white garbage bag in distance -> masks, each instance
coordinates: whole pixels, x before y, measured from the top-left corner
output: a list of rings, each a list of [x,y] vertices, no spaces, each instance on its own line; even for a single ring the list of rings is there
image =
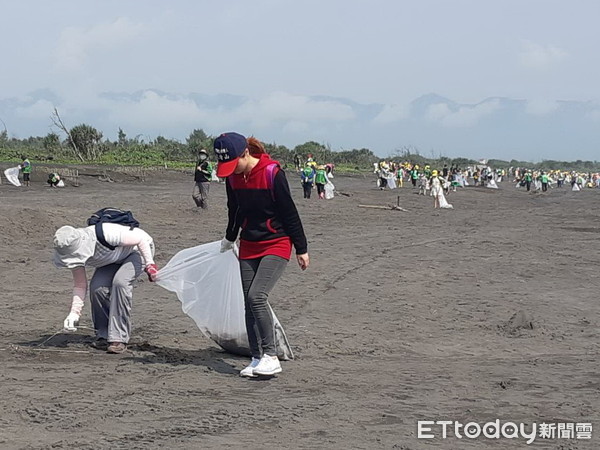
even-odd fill
[[[486,187],[489,188],[498,189],[496,182],[492,179],[487,182]]]
[[[182,304],[182,311],[192,318],[203,334],[211,339],[228,352],[239,355],[250,356],[250,350],[246,332],[244,300],[238,259],[231,250],[220,253],[220,240],[179,251],[160,271],[156,282],[159,286],[176,293]],[[286,360],[294,358],[284,331],[276,316],[271,309],[274,323],[277,355],[280,359]]]
[[[5,176],[10,183],[18,187],[22,186],[21,185],[19,178],[19,174],[20,170],[19,167],[15,167],[7,169],[4,172]]]
[[[324,189],[325,200],[326,199],[333,199],[335,194],[334,193],[335,188],[334,184],[330,181],[329,181],[325,184]]]
[[[397,186],[396,185],[395,178],[393,174],[390,174],[387,178],[387,184],[390,190],[396,189]]]

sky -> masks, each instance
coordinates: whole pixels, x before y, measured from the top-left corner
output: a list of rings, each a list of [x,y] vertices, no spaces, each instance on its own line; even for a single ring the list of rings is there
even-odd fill
[[[0,117],[12,137],[42,136],[52,131],[50,116],[56,106],[66,124],[88,123],[102,130],[106,138],[114,139],[120,126],[129,136],[142,135],[149,139],[159,135],[184,141],[192,130],[200,127],[210,135],[232,130],[291,147],[312,140],[327,144],[334,150],[366,147],[383,156],[407,147],[428,154],[509,159],[595,159],[600,145],[600,59],[596,56],[600,42],[600,2],[593,0],[254,0],[207,1],[201,0],[52,0],[0,0],[3,21],[0,30]],[[189,94],[201,94],[213,102],[195,102]],[[228,105],[223,93],[235,99]]]

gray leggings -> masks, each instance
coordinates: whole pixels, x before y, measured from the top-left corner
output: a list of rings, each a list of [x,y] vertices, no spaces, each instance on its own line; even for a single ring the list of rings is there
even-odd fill
[[[273,356],[277,354],[275,342],[273,319],[268,301],[268,295],[284,271],[288,261],[278,256],[269,255],[256,259],[240,260],[241,276],[245,302],[245,310],[246,328],[252,356],[259,359],[265,353]]]
[[[101,267],[96,269],[90,282],[90,294],[92,314],[92,318],[97,337],[105,338],[110,342],[118,342],[129,343],[131,331],[131,323],[130,319],[133,293],[133,283],[142,272],[142,261],[139,253],[134,252],[121,262]]]

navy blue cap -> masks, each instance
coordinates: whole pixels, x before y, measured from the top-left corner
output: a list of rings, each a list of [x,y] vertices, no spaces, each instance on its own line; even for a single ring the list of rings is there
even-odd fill
[[[219,178],[223,178],[227,177],[233,173],[237,165],[237,160],[243,153],[247,146],[247,140],[243,135],[233,132],[228,132],[222,134],[215,139],[213,147],[218,160],[217,171],[217,175]]]

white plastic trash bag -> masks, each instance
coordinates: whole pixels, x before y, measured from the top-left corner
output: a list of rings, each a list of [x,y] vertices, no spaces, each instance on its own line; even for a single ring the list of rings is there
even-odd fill
[[[228,352],[250,357],[250,350],[246,332],[244,300],[238,261],[232,250],[220,253],[220,240],[180,251],[160,270],[156,282],[159,286],[176,293],[182,304],[182,311],[192,318],[203,334],[211,339]],[[293,354],[283,329],[272,309],[277,355],[281,360],[293,359]]]
[[[56,186],[57,187],[61,188],[66,186],[65,185],[65,184],[63,180],[59,180]]]
[[[325,193],[325,199],[333,199],[334,197],[334,191],[335,187],[333,183],[329,181],[326,183],[324,188],[325,190],[324,195]]]
[[[396,189],[396,183],[393,174],[387,177],[387,184],[390,190]]]
[[[486,187],[496,189],[498,189],[496,182],[492,179],[488,181]]]
[[[439,204],[440,208],[449,209],[453,209],[453,205],[449,204],[446,199],[443,193],[443,192],[440,191],[440,192],[438,195]]]
[[[22,185],[21,184],[19,178],[19,174],[20,170],[18,166],[13,168],[9,168],[4,171],[5,176],[10,183],[18,187]]]

